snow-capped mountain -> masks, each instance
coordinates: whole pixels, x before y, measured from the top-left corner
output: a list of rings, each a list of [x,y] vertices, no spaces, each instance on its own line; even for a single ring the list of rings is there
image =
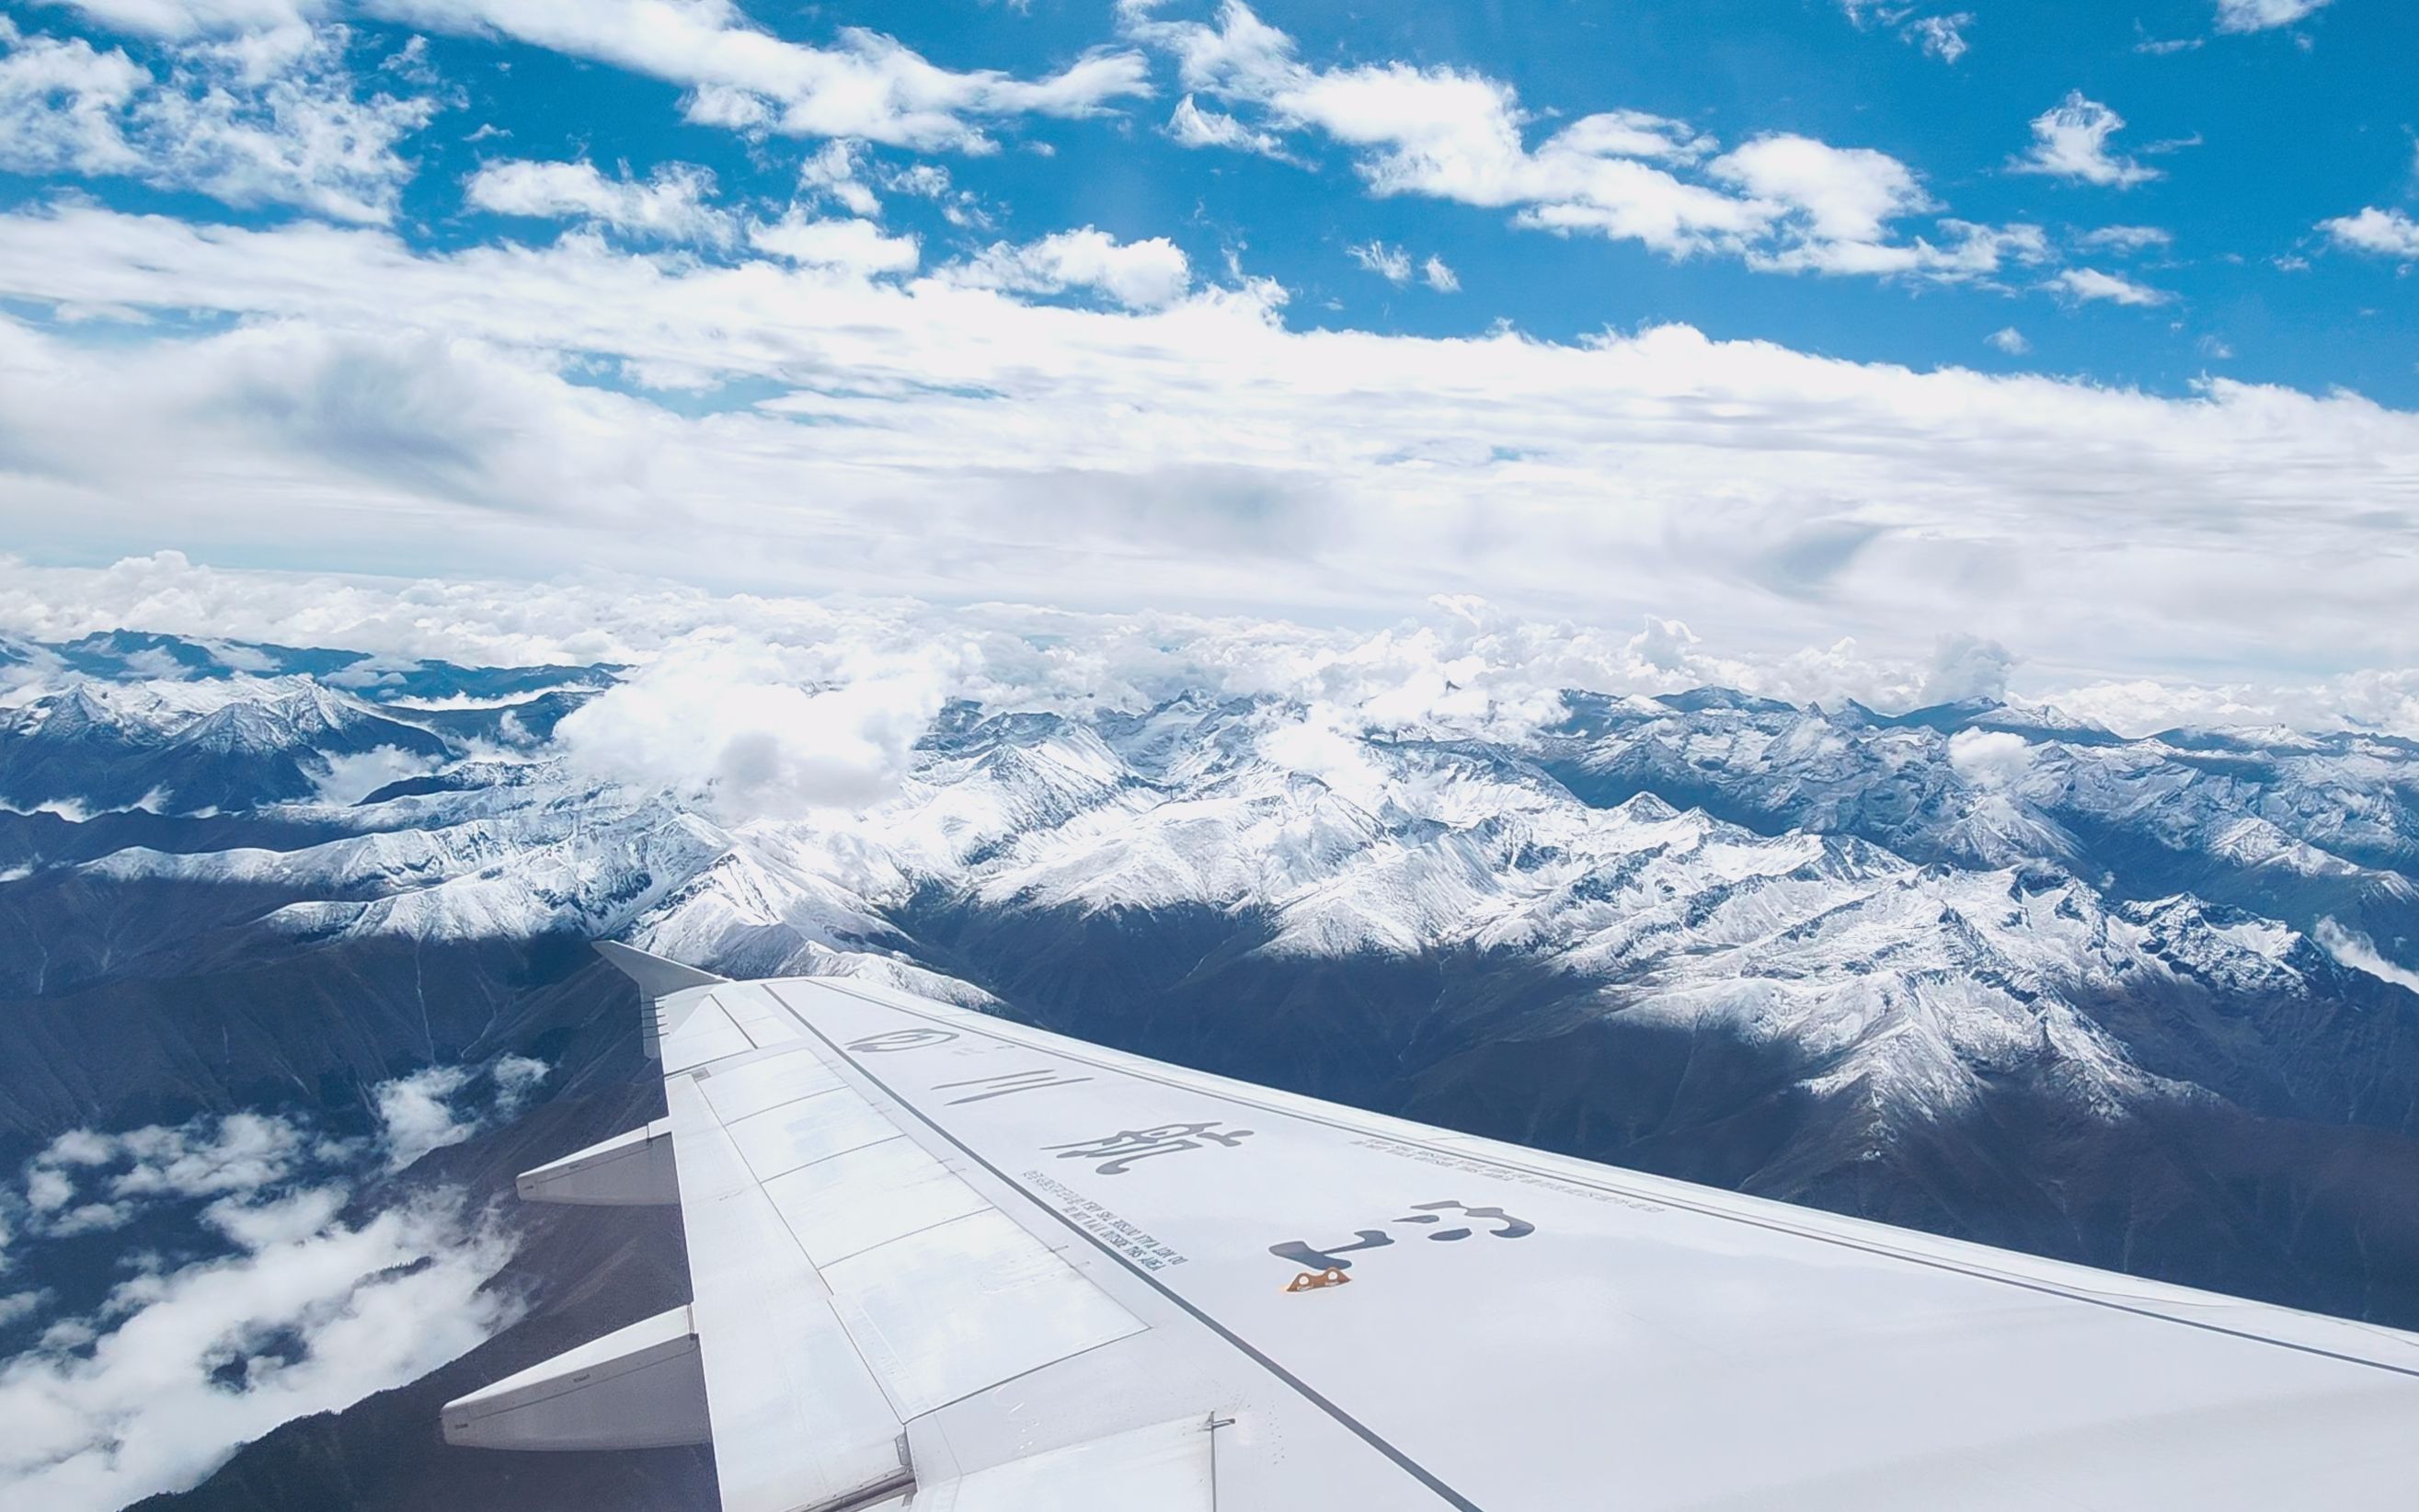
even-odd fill
[[[2091,1262],[2398,1323],[2419,1325],[2419,748],[2378,736],[2178,731],[2133,740],[2045,708],[1967,703],[1896,716],[1798,707],[1715,689],[1655,700],[1566,693],[1560,718],[1512,732],[1341,726],[1287,700],[1192,694],[1085,716],[948,704],[924,733],[895,793],[864,808],[775,819],[600,777],[549,736],[612,670],[413,671],[413,694],[365,686],[350,655],[159,643],[126,649],[13,648],[55,671],[0,723],[0,1124],[19,1136],[297,1095],[324,1102],[432,1062],[590,1046],[570,1082],[592,1092],[631,1072],[624,1026],[578,1018],[557,992],[582,938],[612,934],[733,974],[867,973],[1167,1058],[1501,1136]]]

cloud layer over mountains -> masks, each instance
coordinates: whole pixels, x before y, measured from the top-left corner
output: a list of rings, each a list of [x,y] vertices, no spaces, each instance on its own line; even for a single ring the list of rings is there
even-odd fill
[[[2036,659],[2105,673],[2335,671],[2419,662],[2418,567],[2394,527],[2419,507],[2419,421],[2362,399],[2217,381],[2180,400],[2053,379],[1856,364],[1667,326],[1563,346],[1504,334],[1465,341],[1288,329],[1273,317],[1279,292],[1247,279],[1148,310],[1064,308],[956,281],[759,263],[706,265],[572,235],[551,246],[423,253],[376,230],[212,228],[70,207],[0,216],[0,293],[112,319],[202,316],[196,331],[99,347],[43,323],[0,324],[0,420],[18,439],[28,550],[152,549],[166,529],[215,555],[463,564],[547,575],[582,562],[747,589],[1020,599],[1095,609],[1220,608],[1313,619],[1390,617],[1433,593],[1477,593],[1522,611],[1571,615],[1632,605],[1765,652],[1853,632],[1903,653],[1947,632],[1989,636]]]
[[[1231,613],[1085,612],[997,601],[952,608],[902,597],[732,594],[594,571],[540,582],[213,569],[169,551],[98,568],[44,567],[0,556],[0,636],[60,641],[127,626],[198,638],[225,648],[223,671],[259,670],[240,640],[348,646],[367,655],[333,685],[371,691],[428,657],[508,666],[604,662],[644,667],[567,730],[576,755],[671,785],[710,780],[726,760],[747,765],[768,793],[833,781],[839,794],[879,767],[896,768],[906,729],[951,696],[997,707],[1138,707],[1187,687],[1298,699],[1360,729],[1442,717],[1475,732],[1550,718],[1564,688],[1659,694],[1715,685],[1799,702],[1860,702],[1890,712],[1973,698],[2036,699],[2135,735],[2180,724],[2355,728],[2419,735],[2419,669],[2394,666],[2303,678],[2106,676],[2025,649],[2031,640],[1950,635],[1905,645],[1847,632],[1794,643],[1774,634],[1706,632],[1659,615],[1611,625],[1591,616],[1526,616],[1470,595],[1434,597],[1406,617],[1353,629]],[[64,684],[39,658],[0,662],[0,702],[20,702]],[[410,758],[396,751],[357,759],[343,779],[367,781],[382,764],[404,776]]]

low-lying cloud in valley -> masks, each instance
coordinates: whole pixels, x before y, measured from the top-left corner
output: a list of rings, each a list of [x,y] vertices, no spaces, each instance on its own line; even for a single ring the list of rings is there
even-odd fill
[[[503,1214],[476,1206],[448,1185],[364,1184],[513,1116],[546,1073],[545,1063],[510,1055],[482,1066],[436,1065],[366,1089],[377,1127],[369,1137],[335,1135],[306,1116],[247,1112],[116,1132],[73,1130],[52,1139],[0,1196],[0,1326],[31,1345],[0,1364],[0,1501],[64,1512],[106,1512],[152,1493],[193,1485],[242,1444],[298,1416],[339,1409],[426,1374],[512,1324],[523,1310],[517,1293],[492,1286],[517,1245]],[[49,1263],[50,1247],[118,1231],[141,1236],[108,1273],[60,1272]],[[6,1283],[38,1272],[57,1276],[55,1285],[12,1288]],[[68,1274],[97,1290],[83,1298],[62,1295]]]

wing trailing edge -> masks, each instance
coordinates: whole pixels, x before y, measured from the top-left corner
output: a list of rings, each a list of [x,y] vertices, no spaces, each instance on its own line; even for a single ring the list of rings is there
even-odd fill
[[[696,990],[726,983],[729,979],[617,942],[601,940],[592,942],[598,954],[634,981],[646,1002],[641,1021],[644,1053],[652,1059],[660,1059],[661,1040],[679,1026],[695,1000]]]
[[[513,1450],[572,1451],[692,1445],[710,1442],[711,1430],[700,1348],[689,1307],[682,1306],[626,1326],[444,1405],[441,1419],[445,1442],[455,1445]]]

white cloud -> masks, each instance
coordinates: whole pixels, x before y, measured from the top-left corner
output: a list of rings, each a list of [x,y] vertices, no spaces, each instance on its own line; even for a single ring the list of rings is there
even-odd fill
[[[1413,270],[1411,258],[1404,249],[1389,246],[1381,241],[1374,240],[1366,243],[1347,247],[1348,255],[1363,268],[1399,286],[1410,284]]]
[[[2031,352],[2031,343],[2015,327],[2005,327],[1992,333],[1985,339],[1990,346],[2007,355],[2021,356]]]
[[[18,173],[38,175],[69,172],[90,175],[133,172],[144,161],[123,133],[126,108],[152,76],[120,50],[99,53],[84,39],[23,38],[12,21],[0,15],[0,41],[9,49],[0,59],[0,165]]]
[[[990,69],[957,71],[940,68],[893,39],[857,27],[843,27],[834,47],[792,42],[760,27],[728,0],[373,0],[372,9],[408,24],[454,33],[486,33],[655,77],[689,88],[686,115],[699,123],[800,136],[862,139],[902,147],[980,150],[990,146],[984,124],[1023,116],[1081,116],[1098,113],[1116,100],[1150,93],[1143,58],[1130,52],[1094,51],[1055,75],[1027,82]]]
[[[1969,783],[1982,788],[2004,788],[2015,785],[2029,770],[2035,754],[2033,746],[2019,734],[1968,729],[1957,732],[1949,740],[1949,755],[1951,767]]]
[[[275,1245],[299,1243],[311,1239],[333,1224],[349,1200],[349,1192],[340,1183],[303,1188],[275,1198],[222,1197],[205,1207],[201,1220],[247,1251],[256,1251]]]
[[[1916,696],[1918,703],[1925,706],[1980,700],[1999,701],[2007,695],[2009,678],[2016,658],[2006,647],[1995,640],[1970,634],[1943,636],[1936,643]]]
[[[1911,170],[1888,155],[1868,149],[1841,149],[1808,137],[1777,133],[1756,139],[1717,160],[1709,166],[1715,177],[1738,185],[1758,199],[1778,204],[1803,219],[1807,241],[1876,243],[1886,239],[1887,223],[1932,206]]]
[[[1435,292],[1451,293],[1460,290],[1459,277],[1439,255],[1431,255],[1415,264],[1409,250],[1374,239],[1368,242],[1348,246],[1347,253],[1356,264],[1399,287],[1408,285],[1415,275]]]
[[[1281,160],[1288,158],[1280,139],[1272,132],[1249,128],[1230,115],[1201,108],[1190,93],[1180,99],[1164,129],[1167,134],[1181,146],[1194,148],[1219,147],[1248,152]]]
[[[2319,224],[2319,228],[2328,234],[2337,245],[2358,251],[2405,258],[2419,258],[2419,222],[2400,211],[2369,207],[2354,215],[2332,219]]]
[[[362,98],[344,64],[341,33],[298,32],[254,47],[237,42],[191,44],[171,50],[172,69],[164,80],[132,63],[121,50],[98,54],[86,41],[22,37],[13,23],[0,16],[0,41],[10,49],[0,60],[0,164],[24,172],[131,176],[161,187],[197,192],[239,207],[288,204],[337,220],[375,224],[392,218],[400,187],[412,172],[395,150],[396,143],[425,125],[437,107],[428,99]]]
[[[506,1054],[488,1067],[488,1074],[496,1089],[496,1117],[501,1119],[515,1116],[552,1072],[547,1063],[532,1057]]]
[[[557,741],[572,767],[597,779],[649,789],[668,789],[724,815],[794,817],[824,809],[860,809],[894,792],[909,768],[912,747],[942,706],[945,684],[933,665],[895,662],[860,665],[839,687],[818,689],[804,686],[814,668],[793,648],[726,634],[701,632],[675,642],[641,671],[573,712],[556,729]]]
[[[350,1226],[335,1223],[332,1197],[322,1189],[260,1204],[229,1204],[213,1210],[213,1223],[240,1247],[237,1256],[137,1276],[119,1287],[98,1316],[54,1325],[50,1345],[0,1365],[0,1490],[12,1504],[68,1512],[106,1512],[149,1494],[195,1485],[239,1445],[299,1415],[340,1410],[373,1393],[410,1381],[483,1342],[518,1317],[514,1298],[485,1286],[510,1257],[514,1242],[495,1223],[468,1216],[457,1198],[430,1194]]]
[[[132,116],[151,161],[144,175],[157,182],[198,191],[235,206],[285,203],[343,222],[382,223],[390,219],[411,168],[395,150],[398,142],[425,126],[438,109],[432,99],[360,95],[344,63],[340,35],[321,32],[266,56],[234,46],[191,50],[168,85],[137,100]]]
[[[1131,309],[1154,309],[1180,300],[1193,281],[1187,255],[1165,237],[1123,243],[1093,227],[1087,226],[1023,244],[995,243],[968,262],[948,270],[949,281],[973,287],[1045,294],[1081,288],[1094,290]]]
[[[1951,14],[1922,17],[1910,22],[1906,34],[1927,55],[1953,65],[1971,49],[1964,32],[1977,20],[1973,12],[1958,12]]]
[[[834,139],[807,158],[800,170],[800,189],[807,194],[830,197],[856,217],[871,219],[880,214],[880,200],[857,174],[859,150],[854,143]]]
[[[2187,52],[2196,51],[2205,45],[2205,38],[2162,39],[2151,37],[2137,20],[2134,24],[2136,39],[2132,51],[2138,54],[2153,56],[2169,56]]]
[[[163,1195],[187,1197],[252,1192],[284,1180],[304,1148],[303,1134],[286,1119],[251,1113],[236,1113],[220,1119],[214,1129],[200,1121],[175,1128],[152,1126],[116,1135],[116,1154],[130,1161],[129,1169],[113,1180],[112,1191],[120,1196]]]
[[[2031,123],[2035,141],[2024,156],[2010,161],[2011,172],[2039,174],[2122,190],[2162,177],[2160,171],[2109,151],[2109,139],[2126,124],[2117,113],[2076,90]]]
[[[389,1170],[401,1171],[434,1150],[463,1142],[477,1131],[477,1118],[455,1111],[452,1101],[470,1081],[472,1068],[459,1065],[433,1065],[420,1071],[377,1084],[372,1090],[373,1107],[379,1120]]]
[[[309,1141],[287,1119],[239,1112],[215,1120],[199,1119],[178,1126],[147,1126],[117,1134],[75,1129],[56,1137],[26,1165],[24,1196],[29,1233],[45,1240],[122,1227],[153,1203],[249,1195],[285,1180],[309,1153]]]
[[[2221,32],[2247,33],[2281,27],[2301,21],[2325,7],[2331,0],[2216,0],[2216,26]]]
[[[865,277],[914,271],[919,260],[919,245],[915,236],[887,236],[872,222],[855,218],[809,218],[793,206],[779,221],[751,224],[747,235],[750,245],[796,264],[848,270]]]
[[[2345,927],[2332,917],[2319,919],[2313,936],[2338,963],[2415,994],[2419,994],[2419,971],[2396,964],[2378,950],[2370,937]]]
[[[2079,245],[2091,248],[2111,250],[2123,254],[2134,254],[2156,248],[2164,249],[2173,244],[2172,233],[2156,226],[2121,224],[2097,228],[2084,233],[2076,239]]]
[[[1841,8],[1860,30],[1879,25],[1895,27],[1900,39],[1920,48],[1926,55],[1952,65],[1970,49],[1963,32],[1978,19],[1972,12],[1918,15],[1918,6],[1883,0],[1841,0]]]
[[[1377,195],[1417,194],[1513,212],[1518,225],[1634,240],[1673,257],[1713,253],[1743,256],[1761,269],[1965,279],[1987,276],[2013,244],[1982,227],[1963,227],[1953,248],[1897,240],[1890,221],[1934,208],[1903,163],[1871,149],[1841,148],[1802,136],[1769,134],[1709,164],[1718,144],[1685,122],[1637,110],[1587,115],[1528,145],[1533,116],[1509,85],[1471,70],[1389,63],[1320,69],[1300,62],[1291,38],[1263,22],[1240,0],[1224,0],[1214,23],[1157,20],[1149,7],[1124,7],[1128,34],[1174,55],[1187,89],[1258,114],[1255,122],[1180,108],[1170,130],[1187,144],[1275,152],[1283,132],[1317,131],[1354,153],[1356,169]]]
[[[648,181],[637,181],[624,176],[608,178],[592,162],[503,160],[485,163],[467,180],[466,197],[472,206],[497,214],[554,219],[583,219],[638,236],[670,241],[728,242],[735,233],[731,215],[711,204],[716,185],[710,171],[677,162],[658,167]]]
[[[2327,643],[2343,669],[2419,666],[2414,568],[2383,524],[2407,508],[2419,419],[2365,399],[2219,380],[2180,398],[2052,378],[1851,363],[1668,326],[1556,343],[1507,332],[1455,340],[1286,328],[1257,290],[1210,287],[1148,313],[1035,304],[939,279],[871,280],[762,261],[724,266],[567,238],[551,245],[417,253],[377,231],[209,228],[75,207],[0,216],[0,293],[20,303],[0,327],[0,420],[22,455],[14,496],[30,520],[74,520],[84,555],[150,549],[166,522],[207,552],[427,553],[470,577],[634,572],[633,604],[683,604],[667,576],[784,596],[840,592],[1383,623],[1438,591],[1482,595],[1521,615],[1678,617],[1742,659],[1833,640],[1839,603],[1854,601],[1866,657],[1901,656],[1951,629],[1984,634],[2088,682],[2210,668],[2254,682],[2287,644]],[[609,655],[641,615],[615,596],[524,592],[523,631],[442,589],[417,613],[337,578],[255,606],[233,579],[162,557],[81,577],[8,576],[0,618],[48,628],[82,623],[81,602],[187,619],[189,632],[396,649],[445,640]],[[685,364],[749,380],[747,404],[681,414],[563,376],[592,360]],[[48,301],[219,315],[97,343],[28,314]],[[266,532],[256,503],[265,489],[292,503]]]
[[[65,1171],[55,1167],[37,1165],[27,1172],[25,1196],[28,1206],[37,1213],[47,1213],[60,1211],[72,1201],[75,1194],[74,1179]]]
[[[379,1122],[379,1144],[389,1171],[402,1171],[435,1150],[462,1143],[484,1130],[516,1115],[549,1072],[547,1063],[530,1057],[508,1055],[485,1064],[437,1064],[377,1084],[369,1092],[371,1105]]]
[[[2051,285],[2079,301],[2106,301],[2133,307],[2151,307],[2167,303],[2173,298],[2170,294],[2118,275],[2093,269],[2072,269],[2063,270],[2049,282]]]
[[[1186,688],[1317,699],[1353,705],[1538,717],[1564,687],[1655,694],[1713,684],[1802,702],[1854,699],[1885,711],[2006,693],[2018,662],[1995,641],[1951,636],[1922,649],[1778,640],[1732,623],[1718,646],[1683,623],[1651,615],[1638,633],[1503,610],[1469,596],[1434,599],[1417,615],[1371,633],[1234,616],[1079,612],[993,603],[951,608],[906,601],[708,594],[692,587],[624,579],[557,581],[383,579],[195,567],[170,553],[98,569],[29,567],[0,558],[0,630],[55,639],[129,624],[188,632],[195,623],[262,636],[307,627],[310,639],[497,664],[592,659],[649,663],[708,626],[707,642],[730,642],[738,664],[704,680],[824,687],[930,665],[940,647],[945,690],[995,706],[1071,710],[1139,706]],[[2226,685],[2034,671],[2019,693],[2137,735],[2185,723],[2347,727],[2419,736],[2419,668]],[[706,789],[716,751],[698,760],[610,767],[612,779]],[[2057,611],[2093,621],[2087,633],[2149,639],[2163,633],[2084,599]],[[2193,626],[2175,654],[2199,665],[2218,625]],[[2229,587],[2252,604],[2259,582],[2249,574]],[[2074,563],[2118,548],[2099,544],[2072,548]],[[2070,663],[2081,642],[2047,643]],[[2052,562],[2037,576],[2052,582],[2066,566]],[[2117,579],[2101,578],[2093,591],[2113,596]]]
[[[325,15],[330,7],[322,0],[50,0],[50,4],[68,4],[108,27],[178,41],[195,37],[296,30]]]
[[[363,752],[339,754],[327,758],[327,770],[316,777],[315,801],[347,807],[394,782],[433,772],[441,764],[433,759],[404,750],[394,746],[381,746]]]

